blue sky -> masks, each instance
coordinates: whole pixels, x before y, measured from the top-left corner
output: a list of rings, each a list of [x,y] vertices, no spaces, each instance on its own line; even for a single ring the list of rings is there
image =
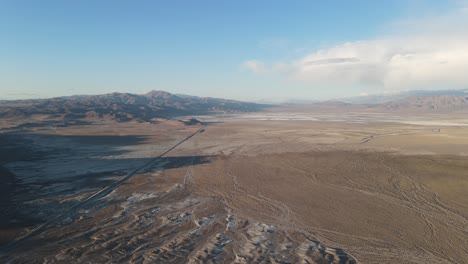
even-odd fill
[[[321,99],[414,89],[450,89],[463,87],[466,81],[460,72],[467,71],[463,62],[466,27],[465,1],[440,1],[406,0],[383,1],[160,1],[48,1],[0,0],[0,99],[47,97],[77,94],[97,94],[117,91],[121,92],[144,93],[152,89],[187,94],[248,100]],[[450,40],[450,44],[426,46],[425,42],[439,36]],[[446,73],[434,79],[431,71]],[[420,72],[420,68],[427,68],[425,73]]]

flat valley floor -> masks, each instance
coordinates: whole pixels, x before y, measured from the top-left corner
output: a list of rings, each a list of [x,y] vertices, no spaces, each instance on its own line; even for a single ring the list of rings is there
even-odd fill
[[[305,115],[258,115],[199,117],[206,123],[188,126],[176,121],[161,121],[156,124],[129,122],[46,127],[4,125],[0,134],[0,162],[2,214],[0,221],[1,262],[17,263],[468,263],[468,121],[460,117],[391,117],[367,114]]]

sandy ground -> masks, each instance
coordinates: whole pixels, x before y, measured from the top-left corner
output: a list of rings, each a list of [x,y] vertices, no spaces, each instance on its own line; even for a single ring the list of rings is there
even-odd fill
[[[312,115],[296,116],[282,113],[274,118],[270,112],[268,119],[261,115],[206,117],[207,125],[184,126],[176,122],[153,124],[136,123],[85,125],[56,128],[43,127],[17,131],[6,130],[0,135],[7,144],[2,146],[2,180],[10,182],[2,205],[9,213],[1,220],[2,261],[14,263],[64,263],[68,262],[95,263],[377,263],[468,263],[468,128],[460,117],[425,118],[421,117],[385,118],[380,115]],[[159,156],[176,145],[169,153]]]

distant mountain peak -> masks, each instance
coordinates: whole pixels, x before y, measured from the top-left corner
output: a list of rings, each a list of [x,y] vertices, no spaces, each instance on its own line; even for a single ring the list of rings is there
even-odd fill
[[[176,96],[168,92],[157,90],[153,90],[143,95],[150,98],[169,98],[174,96]]]

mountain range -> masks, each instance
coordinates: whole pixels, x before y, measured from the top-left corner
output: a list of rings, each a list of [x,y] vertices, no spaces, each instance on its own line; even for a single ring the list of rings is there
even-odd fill
[[[309,111],[318,111],[322,112],[331,111],[363,111],[378,112],[382,113],[389,112],[447,113],[468,112],[468,90],[436,90],[432,91],[418,90],[390,94],[372,95],[344,98],[332,100],[317,102],[294,104],[286,104],[299,109],[303,108]]]
[[[446,96],[461,96],[468,95],[468,89],[463,89],[461,90],[415,90],[405,91],[394,93],[371,94],[367,95],[351,97],[341,98],[335,100],[354,104],[380,104],[407,98],[412,97],[416,97],[437,96],[441,95]]]
[[[397,100],[387,102],[375,105],[371,105],[370,108],[374,108],[382,110],[391,111],[413,111],[436,112],[453,112],[464,111],[468,110],[468,94],[462,95],[438,94],[436,95],[427,95],[411,96],[407,97]]]
[[[158,118],[170,119],[175,117],[199,115],[250,112],[257,112],[274,106],[272,105],[262,104],[215,98],[184,95],[177,95],[162,91],[152,91],[146,94],[116,93],[97,95],[83,95],[42,99],[38,99],[7,101],[0,101],[0,119],[18,120],[25,119],[75,121],[79,120],[88,121],[100,121],[105,120],[122,122],[131,120],[148,122]],[[361,111],[384,112],[412,112],[429,113],[468,112],[468,93],[464,90],[455,90],[451,91],[416,91],[401,93],[397,95],[375,97],[372,102],[349,99],[340,101],[327,101],[306,104],[311,111]]]
[[[146,94],[116,93],[97,95],[91,95],[60,97],[48,99],[17,100],[15,101],[2,101],[0,104],[0,118],[23,118],[36,117],[69,120],[85,119],[88,120],[104,120],[127,121],[132,120],[149,121],[154,118],[172,118],[177,116],[192,115],[199,115],[219,113],[254,112],[269,107],[269,105],[259,104],[214,98],[177,95],[162,91],[152,91]]]

